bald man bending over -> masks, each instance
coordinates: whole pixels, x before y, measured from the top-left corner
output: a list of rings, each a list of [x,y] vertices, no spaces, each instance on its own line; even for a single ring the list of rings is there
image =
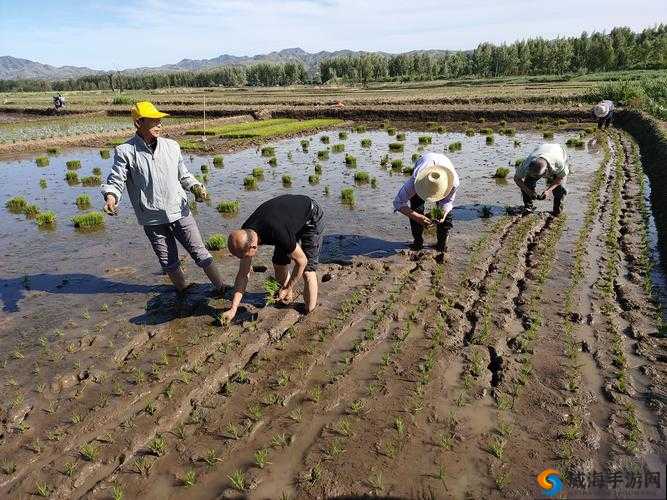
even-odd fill
[[[240,228],[231,232],[228,239],[228,248],[231,254],[241,259],[235,282],[235,289],[230,309],[223,314],[223,319],[231,321],[235,316],[248,282],[248,277],[252,267],[252,258],[256,255],[259,245],[274,245],[273,261],[276,280],[282,285],[276,299],[283,303],[290,303],[293,299],[293,287],[303,276],[305,309],[308,314],[315,308],[317,302],[318,286],[316,271],[324,228],[324,213],[315,201],[305,195],[282,195],[265,202],[257,208]],[[292,272],[288,271],[290,262],[294,262]]]

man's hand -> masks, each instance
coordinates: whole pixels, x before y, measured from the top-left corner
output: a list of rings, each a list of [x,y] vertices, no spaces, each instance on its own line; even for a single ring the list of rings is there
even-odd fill
[[[106,203],[103,209],[109,215],[113,216],[118,214],[117,204],[115,196],[111,194],[107,194],[105,199]]]
[[[231,322],[235,316],[236,312],[235,310],[231,309],[228,310],[221,314],[221,318],[224,324],[226,322]]]
[[[277,295],[277,301],[278,301],[284,304],[288,304],[292,302],[293,298],[293,291],[291,287],[284,287],[279,290],[279,291]]]
[[[200,203],[206,201],[208,198],[208,194],[205,187],[204,186],[200,184],[196,184],[191,188],[191,192],[195,195],[195,200]]]
[[[547,197],[548,192],[546,191],[545,191],[535,197],[537,198],[535,199],[540,200],[545,200]]]
[[[415,212],[414,215],[413,220],[414,220],[421,225],[425,227],[429,227],[432,223],[431,219],[422,214]]]

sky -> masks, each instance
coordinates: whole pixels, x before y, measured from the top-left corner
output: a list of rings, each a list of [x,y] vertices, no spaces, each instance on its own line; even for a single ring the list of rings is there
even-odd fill
[[[184,58],[197,59],[212,58],[224,53],[238,56],[261,54],[286,48],[300,47],[308,52],[329,51],[344,49],[398,53],[418,49],[472,49],[482,42],[502,43],[535,36],[550,38],[579,34],[583,31],[608,31],[615,26],[627,26],[636,30],[667,22],[665,0],[560,0],[556,1],[500,0],[425,0],[421,1],[389,0],[105,0],[0,0],[0,53],[56,66],[71,65],[106,70],[176,63]]]

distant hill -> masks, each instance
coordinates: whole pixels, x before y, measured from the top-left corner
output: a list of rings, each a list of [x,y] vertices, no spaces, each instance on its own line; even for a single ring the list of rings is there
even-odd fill
[[[315,53],[309,53],[300,48],[289,48],[267,54],[251,56],[236,56],[225,54],[209,59],[194,60],[190,59],[184,59],[174,64],[170,64],[154,67],[129,68],[120,72],[127,74],[140,74],[161,72],[194,71],[210,70],[222,66],[240,66],[265,62],[272,63],[283,63],[291,61],[301,62],[310,76],[315,75],[319,70],[320,61],[331,58],[347,55],[357,55],[365,52],[345,50],[331,52],[323,51]],[[66,66],[58,67],[3,55],[0,59],[0,80],[33,79],[55,80],[80,77],[86,75],[104,73],[104,71],[81,67]],[[420,53],[425,52],[434,55],[443,55],[450,51],[436,50],[426,50],[424,51],[414,51],[408,53]],[[383,52],[375,52],[378,54],[391,55]]]

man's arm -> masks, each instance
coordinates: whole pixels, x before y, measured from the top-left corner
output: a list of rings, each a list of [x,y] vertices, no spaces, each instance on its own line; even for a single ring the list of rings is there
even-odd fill
[[[564,178],[565,177],[556,177],[550,186],[547,187],[543,193],[545,196],[551,193],[555,188],[561,184]]]
[[[251,269],[252,257],[245,257],[240,260],[239,267],[235,281],[232,302],[230,309],[222,314],[223,318],[231,321],[235,316],[247,286],[249,273]]]
[[[281,289],[278,295],[278,299],[281,300],[290,295],[293,289],[294,284],[298,282],[302,277],[306,267],[308,260],[300,245],[297,243],[294,250],[290,255],[295,264],[289,280]]]
[[[515,182],[520,189],[522,191],[528,195],[529,197],[533,197],[533,198],[537,196],[535,190],[528,187],[525,183],[525,179],[515,175],[514,180]]]
[[[108,213],[113,213],[121,198],[125,185],[127,179],[128,165],[127,159],[119,151],[116,147],[114,155],[114,162],[110,174],[108,175],[106,183],[101,186],[101,191],[106,202],[105,209]]]
[[[189,191],[195,186],[201,184],[189,171],[185,165],[183,159],[181,152],[179,148],[178,174],[179,181],[185,191]]]

